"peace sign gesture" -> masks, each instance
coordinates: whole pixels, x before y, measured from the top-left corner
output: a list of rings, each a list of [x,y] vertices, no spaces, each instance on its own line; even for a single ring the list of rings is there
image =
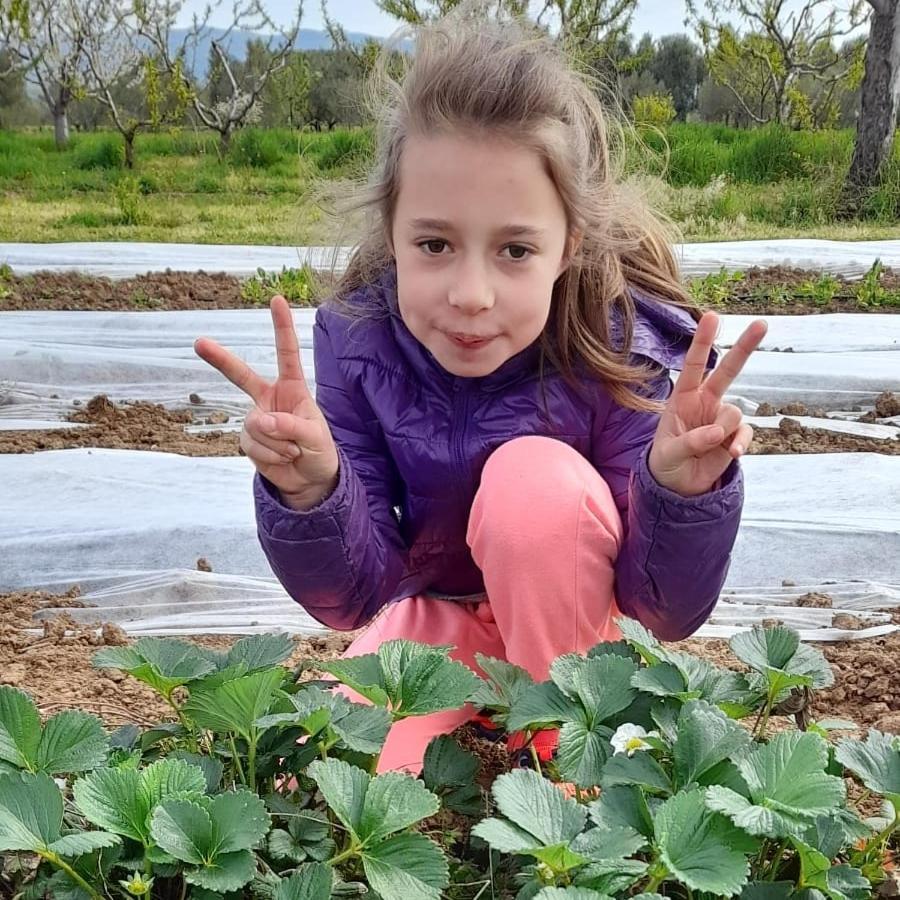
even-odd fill
[[[199,337],[194,344],[195,352],[251,398],[255,405],[247,414],[240,437],[240,446],[259,472],[278,488],[285,503],[298,510],[310,509],[331,493],[338,481],[338,455],[330,430],[307,385],[302,370],[299,347],[289,305],[283,297],[275,296],[270,305],[275,334],[278,376],[272,384],[255,372],[242,360],[211,339]]]
[[[650,472],[659,484],[685,497],[695,496],[711,490],[732,461],[745,453],[753,439],[753,429],[742,421],[742,411],[735,405],[722,402],[726,392],[766,333],[767,325],[762,319],[752,322],[714,370],[706,377],[706,364],[717,332],[719,319],[714,312],[706,312],[699,322],[681,373],[661,415],[648,460]]]

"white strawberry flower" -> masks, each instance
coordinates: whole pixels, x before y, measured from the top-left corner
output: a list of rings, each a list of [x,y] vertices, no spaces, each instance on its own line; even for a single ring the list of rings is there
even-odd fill
[[[619,727],[611,738],[614,754],[626,753],[630,757],[638,750],[649,750],[652,746],[644,739],[650,737],[659,738],[659,734],[656,730],[648,732],[641,726],[629,723],[625,723]]]

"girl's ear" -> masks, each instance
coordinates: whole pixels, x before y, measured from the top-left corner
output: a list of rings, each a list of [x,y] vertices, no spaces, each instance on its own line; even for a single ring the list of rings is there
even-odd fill
[[[583,232],[579,230],[575,230],[570,233],[566,243],[565,252],[561,260],[557,274],[557,278],[568,268],[572,260],[577,254],[580,249],[583,239]]]

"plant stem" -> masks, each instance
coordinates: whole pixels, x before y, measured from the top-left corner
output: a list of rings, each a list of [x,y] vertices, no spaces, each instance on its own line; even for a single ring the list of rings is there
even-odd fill
[[[532,741],[529,745],[529,747],[533,763],[535,769],[539,775],[543,775],[540,759],[537,752],[536,748]]]
[[[342,852],[328,861],[328,864],[334,867],[348,858],[356,854],[359,848],[351,839],[350,847],[348,847]]]
[[[248,785],[251,790],[256,790],[256,755],[258,735],[252,733],[251,738],[248,742]]]
[[[761,740],[768,722],[772,708],[774,704],[775,695],[775,691],[771,691],[767,697],[766,703],[757,721],[757,727],[755,725],[753,737],[755,741]]]
[[[771,866],[767,878],[768,881],[774,881],[784,852],[790,842],[789,838],[785,838],[777,847],[771,863]]]
[[[103,900],[102,895],[91,887],[74,869],[59,856],[51,851],[45,851],[38,854],[44,858],[53,865],[59,868],[63,871],[94,900]]]
[[[242,783],[247,787],[247,783],[237,751],[233,733],[229,733],[229,739],[232,752],[232,758],[235,770],[239,776]]]

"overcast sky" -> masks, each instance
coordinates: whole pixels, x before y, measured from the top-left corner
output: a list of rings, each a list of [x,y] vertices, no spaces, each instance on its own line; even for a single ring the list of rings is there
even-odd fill
[[[399,26],[397,20],[379,10],[374,0],[328,0],[329,15],[347,30],[378,36],[387,36]],[[636,38],[648,32],[656,38],[664,35],[685,32],[685,0],[638,0],[630,31]],[[265,5],[274,20],[286,25],[296,8],[296,0],[266,0]],[[319,30],[323,28],[320,0],[305,0],[302,27]],[[193,14],[201,12],[209,0],[185,0],[177,25],[182,26],[188,25]],[[212,25],[227,26],[233,3],[229,0],[222,0],[218,13],[211,18]],[[802,5],[800,0],[787,0],[786,9]],[[845,9],[848,3],[838,1],[825,5]],[[533,0],[538,10],[542,4]]]
[[[379,36],[387,36],[398,27],[397,20],[379,10],[374,0],[328,0],[329,15],[348,30]],[[639,36],[648,31],[657,36],[684,31],[684,0],[640,0],[632,24],[632,33]],[[267,0],[265,6],[275,21],[286,21],[296,8],[295,0]],[[304,7],[303,28],[322,29],[323,25],[319,0],[306,0]],[[194,12],[200,13],[208,0],[186,0],[176,23],[180,26],[188,25]],[[212,25],[228,25],[227,18],[233,4],[226,0],[221,5],[220,15],[211,19]]]

